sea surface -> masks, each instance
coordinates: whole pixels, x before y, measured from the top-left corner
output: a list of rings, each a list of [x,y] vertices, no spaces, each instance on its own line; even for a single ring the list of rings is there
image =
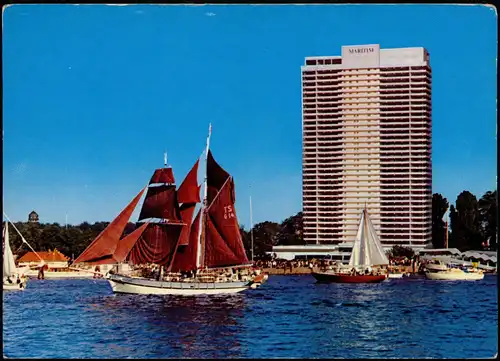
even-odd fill
[[[260,288],[232,296],[200,297],[147,296],[113,294],[107,280],[30,280],[25,291],[3,293],[3,355],[12,358],[295,358],[492,358],[498,351],[498,319],[497,276],[487,276],[481,281],[466,282],[415,280],[406,279],[385,281],[379,284],[317,284],[311,275],[301,276],[270,276],[268,282]]]

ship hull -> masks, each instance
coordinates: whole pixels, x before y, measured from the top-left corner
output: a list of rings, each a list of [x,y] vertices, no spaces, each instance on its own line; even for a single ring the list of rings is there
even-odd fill
[[[387,279],[387,275],[353,275],[339,274],[316,272],[311,273],[315,279],[319,282],[332,283],[378,283],[383,281]]]
[[[114,293],[140,294],[163,295],[175,295],[188,296],[207,295],[230,294],[242,292],[249,289],[258,287],[261,283],[252,281],[242,282],[222,282],[218,283],[198,282],[176,282],[158,281],[150,279],[124,276],[120,275],[109,275],[108,280]]]

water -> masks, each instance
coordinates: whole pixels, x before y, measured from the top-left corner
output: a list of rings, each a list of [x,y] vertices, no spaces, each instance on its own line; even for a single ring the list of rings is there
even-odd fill
[[[487,276],[480,282],[447,282],[420,280],[389,280],[379,284],[352,285],[332,284],[316,284],[312,276],[270,276],[268,283],[256,290],[231,296],[197,298],[127,295],[114,295],[106,280],[31,280],[24,292],[4,293],[3,322],[4,355],[10,358],[24,357],[37,358],[314,358],[471,358],[492,357],[497,352],[498,327],[497,276]]]

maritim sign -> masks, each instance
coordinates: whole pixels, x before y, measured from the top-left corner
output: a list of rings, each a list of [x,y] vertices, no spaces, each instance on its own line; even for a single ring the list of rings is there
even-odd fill
[[[342,46],[342,62],[343,68],[378,68],[380,65],[380,44],[375,44],[371,45],[351,46]]]

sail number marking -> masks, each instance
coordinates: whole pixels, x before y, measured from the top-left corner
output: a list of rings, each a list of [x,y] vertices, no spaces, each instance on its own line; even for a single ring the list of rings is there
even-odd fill
[[[227,205],[229,206],[224,206],[224,219],[236,218],[235,217],[235,215],[233,209],[231,205]]]

